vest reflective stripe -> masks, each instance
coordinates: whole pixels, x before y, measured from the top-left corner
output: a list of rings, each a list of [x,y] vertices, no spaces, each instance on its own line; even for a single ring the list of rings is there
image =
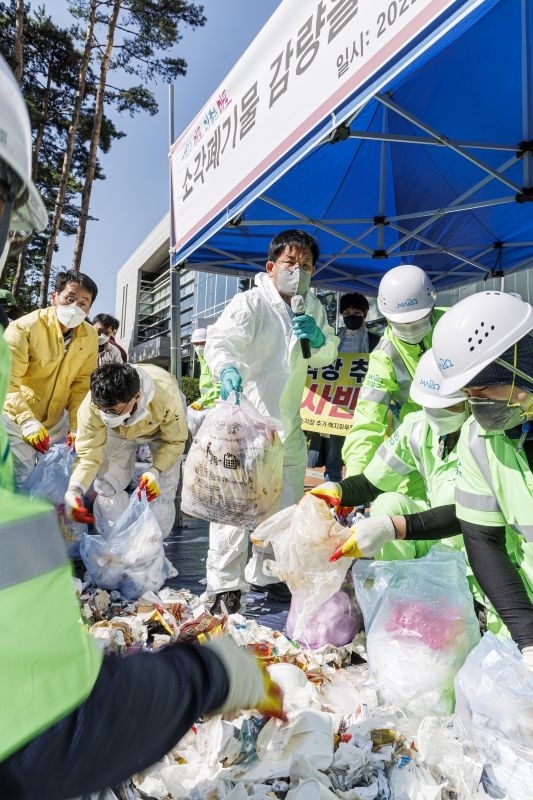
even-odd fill
[[[48,514],[39,516],[37,525],[35,518],[20,519],[3,525],[1,531],[2,557],[0,561],[0,590],[47,573],[67,563],[68,557],[65,544],[57,532],[58,526],[56,512],[52,509]]]
[[[399,387],[399,395],[396,402],[401,406],[408,401],[411,382],[412,378],[404,362],[402,357],[396,348],[392,340],[383,336],[377,348],[382,349],[390,358],[394,368],[397,383]]]
[[[422,421],[417,421],[412,427],[409,438],[409,446],[415,460],[416,466],[422,477],[425,485],[428,486],[428,476],[426,473],[425,466],[422,461],[420,452],[420,448],[422,436],[425,427],[422,423]]]
[[[456,488],[455,493],[456,502],[463,507],[478,511],[497,512],[501,510],[497,500],[493,495],[481,495],[476,493],[472,493],[462,489]]]
[[[411,473],[412,469],[397,457],[395,453],[385,445],[381,445],[376,454],[386,466],[391,468],[395,472],[402,475],[407,475]]]
[[[359,393],[358,402],[365,401],[369,401],[376,404],[389,405],[390,396],[388,392],[380,390],[368,388],[364,386],[362,386]]]
[[[494,490],[484,438],[479,435],[478,423],[474,422],[470,425],[469,434],[469,448],[475,459],[477,465],[491,491],[494,492]]]
[[[533,525],[522,525],[514,524],[513,527],[518,532],[522,534],[527,541],[533,541]]]

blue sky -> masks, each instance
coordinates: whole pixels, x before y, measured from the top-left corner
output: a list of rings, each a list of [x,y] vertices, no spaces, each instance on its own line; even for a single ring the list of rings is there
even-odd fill
[[[101,163],[107,180],[95,182],[89,214],[99,220],[88,224],[81,270],[90,275],[99,285],[99,294],[93,308],[93,313],[114,313],[116,275],[119,268],[168,210],[168,151],[169,147],[168,84],[152,87],[161,109],[156,116],[138,115],[132,119],[128,114],[117,118],[117,126],[127,133],[127,137],[115,143],[109,155],[101,155]],[[186,29],[175,52],[188,62],[187,74],[174,84],[175,126],[176,138],[209,98],[278,6],[282,0],[198,0],[204,7],[207,22],[205,26],[196,30]],[[54,259],[54,266],[70,266],[74,239],[63,237],[59,243],[59,250]],[[59,25],[66,22],[65,0],[47,0],[46,10]]]

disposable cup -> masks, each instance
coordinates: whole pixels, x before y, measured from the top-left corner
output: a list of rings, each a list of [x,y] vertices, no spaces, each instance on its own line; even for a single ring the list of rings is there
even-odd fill
[[[308,679],[303,671],[295,665],[286,663],[276,663],[267,666],[267,670],[272,678],[280,687],[286,697],[289,697],[293,692],[305,687],[308,683]]]
[[[266,761],[278,761],[290,758],[295,754],[303,754],[316,769],[326,769],[330,766],[333,759],[333,728],[331,716],[322,712],[311,710],[305,710],[289,716],[289,722],[284,724],[273,718],[265,725],[258,736],[256,749],[259,759]]]
[[[327,787],[316,779],[312,778],[301,781],[297,787],[293,791],[292,800],[338,800],[338,797]]]

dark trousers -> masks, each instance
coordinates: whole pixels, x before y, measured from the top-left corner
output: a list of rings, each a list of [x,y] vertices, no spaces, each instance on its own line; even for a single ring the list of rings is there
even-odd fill
[[[177,644],[153,654],[144,653],[121,657],[106,657],[95,685],[88,699],[80,706],[0,764],[0,799],[5,800],[64,800],[119,784],[134,774],[150,766],[169,752],[195,721],[205,713],[220,706],[227,695],[228,685],[226,675],[218,659],[204,648]]]
[[[324,477],[325,481],[339,482],[342,478],[343,461],[342,460],[342,448],[346,437],[338,435],[331,435],[327,438],[314,433],[311,438],[308,456],[308,467],[312,468],[325,466]]]

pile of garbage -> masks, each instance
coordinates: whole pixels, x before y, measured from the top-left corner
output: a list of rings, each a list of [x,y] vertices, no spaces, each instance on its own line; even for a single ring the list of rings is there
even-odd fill
[[[385,705],[373,671],[366,662],[366,635],[360,632],[350,644],[342,647],[327,645],[316,650],[307,649],[283,634],[237,614],[224,617],[212,617],[200,598],[187,591],[164,588],[159,593],[148,592],[132,603],[117,592],[110,592],[76,581],[76,587],[89,630],[107,652],[157,649],[173,641],[194,640],[201,643],[221,634],[231,634],[238,643],[263,659],[273,677],[285,691],[288,724],[249,711],[233,716],[211,716],[198,721],[167,756],[144,773],[134,776],[121,797],[166,800],[269,800],[276,798],[315,800],[338,798],[346,800],[466,800],[490,796],[512,800],[525,797],[533,775],[533,752],[526,743],[533,740],[533,678],[519,672],[519,656],[513,643],[486,633],[458,673],[462,713],[421,715],[392,704]],[[495,680],[500,688],[502,672],[508,674],[501,689],[507,713],[505,719],[493,719],[491,727],[482,722],[483,704],[497,704]],[[498,747],[497,761],[491,761],[489,747]],[[521,703],[518,731],[512,720]],[[492,685],[487,685],[489,662]],[[475,733],[483,730],[484,742]]]

